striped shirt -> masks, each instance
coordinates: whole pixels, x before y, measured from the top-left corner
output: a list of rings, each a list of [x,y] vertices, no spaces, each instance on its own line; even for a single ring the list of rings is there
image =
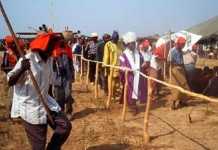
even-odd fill
[[[91,41],[89,45],[88,56],[89,59],[94,60],[95,60],[96,55],[97,51],[97,44],[92,41]]]

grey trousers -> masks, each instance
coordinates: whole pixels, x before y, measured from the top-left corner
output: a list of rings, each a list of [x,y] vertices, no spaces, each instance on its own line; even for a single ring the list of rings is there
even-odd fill
[[[47,129],[48,124],[38,125],[34,125],[27,122],[23,120],[23,125],[25,129],[27,136],[32,148],[32,150],[60,150],[61,148],[61,147],[67,139],[70,133],[72,127],[70,122],[67,118],[65,114],[63,112],[55,113],[57,112],[52,112],[52,116],[54,120],[55,124],[54,126],[49,123],[49,124],[54,131],[53,135],[50,140],[46,148]]]

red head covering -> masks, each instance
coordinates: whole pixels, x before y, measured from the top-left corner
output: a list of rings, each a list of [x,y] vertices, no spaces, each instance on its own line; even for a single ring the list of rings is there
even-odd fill
[[[54,51],[53,49],[52,56],[54,57],[58,57],[62,55],[62,54],[66,54],[71,60],[72,58],[72,51],[71,47],[66,44],[63,46],[65,47],[61,47],[61,42],[59,41],[55,46]]]
[[[4,39],[7,46],[8,46],[14,43],[14,41],[13,37],[8,35],[8,37],[7,35]]]
[[[142,43],[142,48],[147,48],[151,45],[150,44],[148,40],[144,40]]]
[[[154,52],[153,50],[154,55],[158,57],[160,59],[164,59],[166,57],[164,53],[165,49],[165,45],[164,44],[160,46],[155,48]]]
[[[160,38],[157,42],[156,44],[156,48],[154,49],[153,54],[155,55],[160,59],[166,59],[168,55],[169,51],[171,47],[171,41],[169,40],[164,39]]]
[[[37,50],[46,51],[47,49],[48,44],[52,36],[52,34],[41,34],[37,36],[30,44],[30,48],[33,50]]]
[[[36,37],[30,44],[30,46],[31,50],[36,51],[46,51],[49,43],[51,39],[58,35],[57,33],[43,33],[45,34],[41,34]]]
[[[12,50],[13,51],[14,46],[13,48],[14,41],[13,37],[9,35],[4,38],[6,46]],[[18,43],[21,49],[23,49],[25,44],[23,40],[22,39],[18,39]]]
[[[178,37],[176,41],[176,44],[185,44],[186,43],[186,39],[183,37]]]

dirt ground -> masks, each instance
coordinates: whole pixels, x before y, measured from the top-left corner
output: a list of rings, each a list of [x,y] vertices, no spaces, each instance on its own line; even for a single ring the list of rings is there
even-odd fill
[[[98,99],[94,99],[93,87],[89,84],[88,91],[84,83],[73,83],[73,95],[76,101],[74,105],[74,120],[71,121],[73,127],[70,136],[64,145],[63,150],[145,150],[218,150],[218,115],[217,104],[208,104],[201,100],[194,100],[189,102],[190,106],[179,110],[174,111],[170,111],[167,101],[170,95],[169,90],[165,88],[162,89],[157,103],[153,103],[149,125],[149,132],[151,136],[151,142],[145,146],[143,143],[143,119],[145,106],[141,105],[138,106],[140,111],[138,115],[134,116],[129,112],[127,112],[126,120],[123,124],[121,117],[122,106],[117,101],[113,101],[109,110],[106,110],[104,105],[107,98],[101,91]],[[21,124],[10,121],[7,117],[8,97],[6,91],[5,80],[1,75],[0,82],[0,87],[1,91],[0,96],[0,150],[29,150],[30,147]],[[53,131],[49,129],[48,141]],[[191,116],[191,123],[189,118],[188,116]]]
[[[201,58],[197,59],[196,67],[198,68],[202,68],[206,66],[210,66],[208,67],[212,68],[218,65],[218,60],[216,59],[210,59],[204,58]]]

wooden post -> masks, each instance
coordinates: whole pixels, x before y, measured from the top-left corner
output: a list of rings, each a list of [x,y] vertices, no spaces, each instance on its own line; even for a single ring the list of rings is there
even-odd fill
[[[81,60],[80,65],[80,81],[82,84],[83,71],[83,62],[84,50],[84,46],[82,46],[81,58],[80,56]]]
[[[125,79],[124,94],[124,98],[123,96],[124,99],[122,115],[122,120],[124,123],[126,114],[127,103],[127,99],[128,91],[127,93],[128,89],[128,70],[126,70],[125,73]]]
[[[77,77],[77,69],[76,71],[77,68],[75,68],[74,71],[74,77],[76,83]],[[77,67],[77,55],[75,55],[74,58],[74,63],[76,67]]]
[[[81,60],[80,61],[80,83],[82,83],[83,71],[83,58],[81,54],[81,58],[80,56]]]
[[[112,84],[113,72],[113,68],[110,68],[110,72],[108,80],[108,98],[106,106],[107,110],[109,108],[112,97]]]
[[[99,71],[99,64],[97,61],[96,66],[96,70],[95,83],[95,97],[97,100],[98,96],[98,85]]]
[[[87,64],[87,71],[86,82],[87,88],[88,90],[89,79],[90,65],[90,61],[88,61]]]
[[[167,64],[165,60],[164,63],[164,67],[163,74],[164,78],[163,76],[165,82],[166,80],[166,70]],[[166,45],[165,43],[164,50],[164,58],[167,58],[166,53]]]
[[[148,83],[147,86],[148,84],[147,99],[147,103],[145,112],[144,121],[144,141],[146,145],[150,140],[150,137],[148,131],[149,116],[150,111],[150,107],[152,98],[151,96],[152,96],[151,94],[152,90],[151,85],[151,81],[152,80],[148,79]]]
[[[171,57],[171,53],[169,50],[169,59],[170,63],[169,66],[170,64],[169,69],[169,80],[171,84],[172,78],[172,68]],[[169,32],[170,46],[170,51],[172,48],[171,35],[171,31]]]

